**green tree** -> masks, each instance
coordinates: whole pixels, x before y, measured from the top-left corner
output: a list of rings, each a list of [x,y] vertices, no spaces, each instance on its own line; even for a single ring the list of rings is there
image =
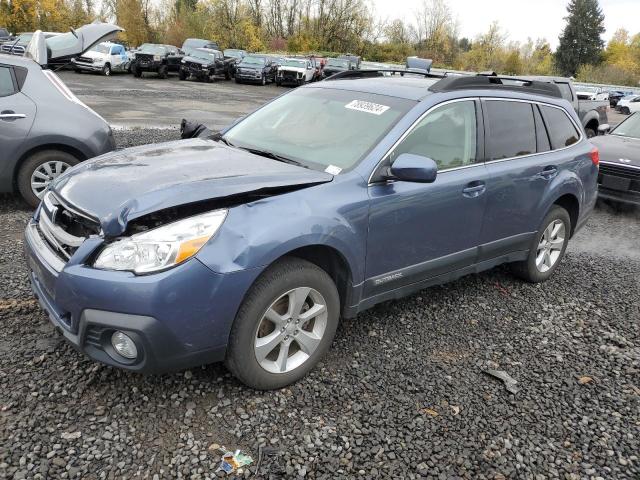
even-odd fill
[[[575,75],[581,65],[599,63],[603,52],[604,42],[601,37],[605,30],[604,23],[604,16],[597,0],[571,0],[567,7],[568,15],[565,19],[567,23],[560,37],[560,41],[556,54],[556,60],[558,68],[564,75]]]

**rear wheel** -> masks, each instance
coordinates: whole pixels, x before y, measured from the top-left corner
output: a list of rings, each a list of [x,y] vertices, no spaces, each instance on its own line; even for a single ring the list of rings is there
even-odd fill
[[[545,281],[552,275],[564,256],[571,232],[571,221],[568,212],[558,205],[554,205],[543,221],[539,230],[532,242],[527,260],[511,264],[512,270],[519,277],[531,283],[537,283]]]
[[[19,192],[28,204],[35,208],[44,194],[51,181],[63,173],[72,166],[80,162],[76,157],[68,153],[56,150],[44,150],[36,153],[29,157],[22,165],[19,170],[17,180]]]
[[[158,77],[161,79],[166,79],[168,75],[167,74],[168,70],[166,65],[161,65],[158,70]]]
[[[326,272],[310,262],[295,258],[288,258],[277,263],[264,272],[252,286],[239,310],[231,330],[226,361],[227,366],[236,377],[250,387],[263,390],[281,388],[294,382],[306,375],[326,353],[335,335],[339,317],[340,300],[335,284]]]
[[[102,69],[102,75],[106,76],[110,76],[111,74],[111,68],[110,64],[106,63]]]

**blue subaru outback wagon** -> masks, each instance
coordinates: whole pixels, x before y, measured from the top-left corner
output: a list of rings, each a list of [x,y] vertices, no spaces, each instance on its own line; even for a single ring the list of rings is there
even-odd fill
[[[59,332],[80,351],[103,363],[134,371],[161,372],[222,360],[243,383],[259,389],[279,388],[299,379],[317,364],[331,344],[340,317],[352,317],[375,304],[507,262],[516,274],[531,283],[547,280],[559,266],[570,238],[584,223],[596,200],[598,153],[587,140],[575,112],[553,84],[480,76],[436,78],[357,70],[289,92],[260,108],[213,138],[197,138],[116,151],[82,163],[54,180],[26,229],[26,250],[33,290]],[[307,111],[314,111],[314,122],[308,122]]]

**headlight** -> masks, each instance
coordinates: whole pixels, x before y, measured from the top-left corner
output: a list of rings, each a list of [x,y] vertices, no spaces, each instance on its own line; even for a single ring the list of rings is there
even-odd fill
[[[161,60],[161,56],[159,55],[154,55],[153,58],[154,61],[159,61]]]
[[[205,65],[203,65],[201,66],[202,70],[207,70],[208,67]]]
[[[93,266],[97,269],[131,271],[138,274],[154,272],[174,266],[186,260],[196,254],[200,249],[219,229],[227,215],[227,209],[222,209],[191,217],[116,241],[106,246],[100,253]]]
[[[181,62],[182,64],[186,64],[186,60],[181,60]]]
[[[94,58],[93,61],[93,63],[101,63],[104,61],[100,58]]]

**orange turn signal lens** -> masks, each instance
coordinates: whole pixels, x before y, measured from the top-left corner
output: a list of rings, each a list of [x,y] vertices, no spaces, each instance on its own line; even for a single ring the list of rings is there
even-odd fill
[[[209,235],[204,237],[201,237],[187,241],[181,244],[176,257],[175,262],[176,264],[180,263],[185,260],[196,254],[206,243],[210,239]]]

